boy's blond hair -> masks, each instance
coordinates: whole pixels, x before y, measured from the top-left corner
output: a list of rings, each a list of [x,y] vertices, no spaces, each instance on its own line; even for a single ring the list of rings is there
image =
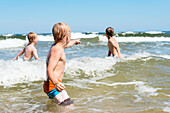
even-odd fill
[[[68,33],[72,32],[71,31],[70,27],[65,23],[58,23],[54,25],[52,29],[53,36],[56,43],[61,40],[68,35]]]
[[[37,36],[37,34],[33,32],[29,32],[28,37],[29,43],[32,43]]]

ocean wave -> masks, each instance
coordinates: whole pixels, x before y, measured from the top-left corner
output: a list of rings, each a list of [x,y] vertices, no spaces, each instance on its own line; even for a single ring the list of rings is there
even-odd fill
[[[169,42],[170,40],[170,38],[166,37],[113,37],[119,42],[154,42],[161,41],[165,41]],[[72,39],[92,39],[98,37],[99,39],[99,41],[107,42],[108,40],[106,36],[100,35],[88,35],[82,34],[85,36],[80,35],[80,37],[77,33],[75,36],[75,33],[72,37]],[[53,36],[49,36],[51,35],[47,36],[39,35],[38,40],[39,41],[54,41]]]
[[[115,70],[115,66],[117,63],[130,61],[133,60],[138,60],[142,61],[143,59],[145,60],[149,60],[154,56],[146,52],[142,52],[144,53],[137,53],[130,55],[123,55],[123,58],[119,59],[118,59],[111,57],[101,58],[97,57],[91,58],[93,57],[84,57],[71,59],[67,60],[66,67],[64,74],[64,78],[67,79],[73,79],[73,78],[77,80],[81,79],[81,80],[85,81],[85,79],[93,81],[99,80],[112,76],[117,75],[118,71],[119,70]],[[0,85],[9,85],[13,84],[22,83],[33,81],[37,81],[46,79],[46,65],[45,60],[33,61],[24,61],[20,58],[16,61],[10,61],[0,60],[0,75],[1,79],[0,81]],[[114,83],[116,84],[111,84],[114,85],[118,85],[123,83]],[[86,86],[80,83],[82,87],[86,87]],[[128,84],[130,85],[132,83],[125,83],[124,85]],[[144,83],[139,83],[142,84]]]
[[[8,39],[4,40],[0,40],[0,49],[13,48],[19,47],[23,47],[26,43],[29,43],[25,40],[17,39]]]
[[[157,55],[155,56],[161,57],[166,59],[170,59],[170,55]]]
[[[115,36],[114,36],[117,40],[119,42],[145,42],[166,41],[170,41],[170,34],[168,34],[161,32],[153,32],[149,31],[151,32],[141,33],[137,33],[130,31],[123,33],[115,33]],[[108,39],[107,38],[105,35],[105,33],[89,32],[91,33],[84,32],[86,33],[80,32],[72,32],[71,35],[72,39],[90,39],[98,37],[100,42],[101,41],[107,42]],[[20,39],[24,39],[24,41],[26,37],[25,34],[8,34],[6,35],[2,35],[1,34],[0,39],[5,39],[3,38],[7,39],[11,38],[11,39],[15,38]],[[38,35],[38,40],[41,41],[54,41],[54,39],[51,33],[47,33],[45,34],[42,33]]]
[[[23,83],[31,81],[36,81],[45,79],[46,75],[45,74],[45,62],[41,61],[30,61],[32,62],[19,60],[15,61],[6,61],[0,60],[0,73],[1,71],[0,75],[1,79],[0,80],[0,85],[2,85],[6,86],[19,83]]]
[[[94,77],[102,77],[107,71],[108,70],[112,69],[112,66],[116,64],[116,59],[115,59],[111,57],[101,58],[97,58],[86,57],[82,58],[78,58],[72,59],[68,61],[66,66],[66,70],[65,74],[71,77],[76,77],[73,75],[79,76],[84,75],[84,77],[86,76],[91,77],[89,76]]]
[[[71,34],[71,38],[74,39],[88,38],[94,38],[98,36],[98,35],[94,33],[90,34],[84,34],[80,32],[74,33],[76,32],[72,32]],[[38,41],[54,41],[54,39],[52,35],[44,35],[46,36],[42,35],[38,35]]]
[[[153,34],[161,34],[166,32],[158,31],[148,31],[144,33]]]
[[[161,41],[165,41],[169,42],[170,40],[170,38],[166,37],[113,37],[119,42],[154,42]],[[107,42],[108,40],[106,36],[99,36],[99,41]]]
[[[3,34],[5,35],[1,35],[3,36],[10,37],[8,36],[13,36],[15,34]]]

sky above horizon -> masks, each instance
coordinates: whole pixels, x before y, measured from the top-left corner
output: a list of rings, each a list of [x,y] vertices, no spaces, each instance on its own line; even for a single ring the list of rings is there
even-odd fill
[[[38,33],[51,33],[52,28],[55,23],[62,22],[67,23],[71,28],[72,32],[104,32],[105,28],[110,26],[114,28],[116,32],[127,31],[170,31],[170,0],[63,0],[26,0],[1,0],[0,3],[1,4],[0,11],[0,33],[27,33],[31,31]]]

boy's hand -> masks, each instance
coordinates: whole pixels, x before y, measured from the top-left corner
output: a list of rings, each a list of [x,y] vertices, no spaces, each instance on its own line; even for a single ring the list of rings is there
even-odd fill
[[[78,40],[75,40],[75,45],[81,44],[81,43],[80,39],[76,39]]]
[[[54,86],[57,86],[55,88],[60,92],[64,89],[66,88],[63,83],[60,82]]]
[[[18,59],[18,57],[16,57],[12,60],[14,61]]]
[[[121,58],[122,56],[123,55],[118,55],[118,58]]]

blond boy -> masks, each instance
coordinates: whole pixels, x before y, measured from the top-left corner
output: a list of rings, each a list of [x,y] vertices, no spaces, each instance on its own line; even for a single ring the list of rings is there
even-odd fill
[[[54,41],[54,43],[51,47],[48,54],[46,62],[47,66],[47,79],[44,83],[43,88],[44,86],[44,91],[49,97],[49,99],[53,99],[59,104],[57,105],[66,106],[73,104],[73,101],[70,100],[70,98],[65,90],[65,88],[66,88],[62,82],[63,75],[65,67],[66,60],[66,56],[64,50],[66,48],[70,47],[75,44],[76,45],[81,43],[80,40],[74,40],[70,41],[71,39],[71,30],[69,26],[67,24],[63,23],[58,23],[54,25],[52,31],[55,43]]]
[[[108,45],[109,51],[108,52],[108,56],[112,55],[111,54],[115,57],[121,58],[121,53],[120,52],[119,45],[115,38],[113,38],[114,31],[112,27],[108,27],[105,32],[105,34],[108,39]]]
[[[17,59],[18,59],[18,57],[22,55],[24,53],[25,53],[23,59],[24,60],[31,60],[33,56],[34,56],[36,60],[39,59],[37,52],[37,49],[35,48],[35,44],[37,44],[38,38],[37,39],[38,35],[36,33],[32,32],[30,32],[27,37],[28,37],[29,43],[24,49],[20,51],[18,55],[13,59],[13,61]]]

